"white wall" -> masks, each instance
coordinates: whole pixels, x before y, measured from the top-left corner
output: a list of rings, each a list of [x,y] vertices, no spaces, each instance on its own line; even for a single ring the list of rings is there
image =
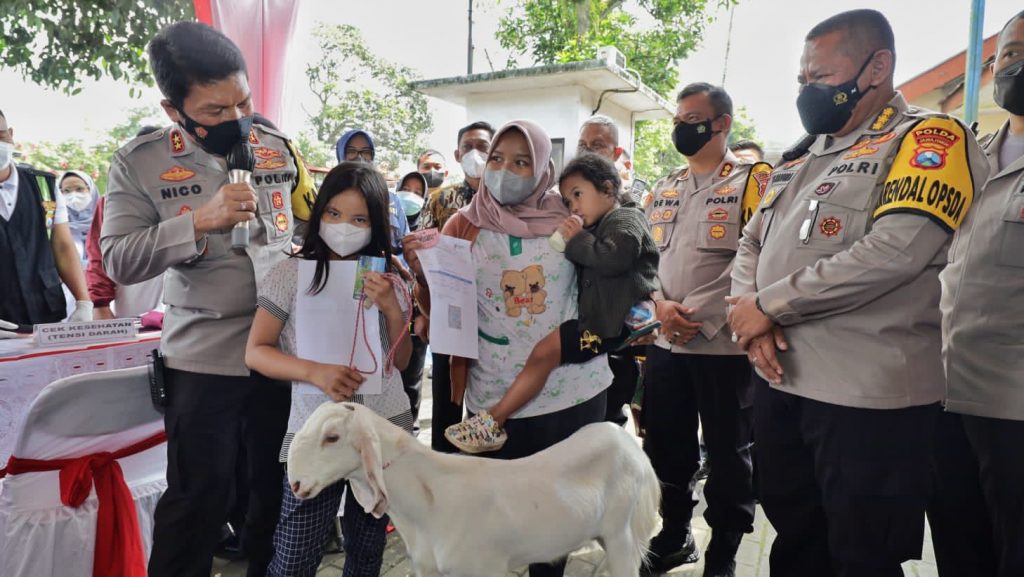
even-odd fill
[[[513,119],[524,118],[537,122],[547,131],[552,139],[563,138],[565,143],[565,163],[574,156],[580,126],[589,117],[600,95],[576,84],[562,87],[543,89],[531,89],[501,93],[468,95],[465,108],[436,98],[429,98],[430,107],[435,121],[435,129],[428,139],[431,146],[443,152],[448,158],[449,179],[453,181],[461,179],[461,169],[451,155],[456,146],[455,140],[458,129],[471,122],[482,120],[489,122],[496,128]],[[631,115],[627,110],[611,103],[607,95],[598,113],[611,117],[619,126],[620,146],[633,153],[633,135]],[[416,169],[412,162],[403,164],[401,173]]]
[[[540,89],[531,89],[501,93],[471,95],[467,97],[466,121],[485,120],[497,127],[510,120],[521,118],[533,120],[542,126],[552,139],[565,139],[565,162],[574,156],[580,125],[589,118],[599,96],[582,86],[569,85],[564,87]],[[632,127],[629,113],[623,109],[610,103],[606,98],[599,113],[610,116],[620,127],[620,145],[628,149],[632,148]]]

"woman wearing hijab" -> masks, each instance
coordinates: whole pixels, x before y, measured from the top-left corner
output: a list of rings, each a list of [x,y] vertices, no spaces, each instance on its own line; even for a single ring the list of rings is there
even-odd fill
[[[442,234],[470,240],[476,273],[477,307],[479,318],[479,360],[451,357],[453,401],[461,403],[464,392],[468,412],[476,414],[499,400],[520,371],[535,344],[564,321],[578,317],[577,280],[574,265],[549,245],[548,238],[569,215],[559,193],[550,189],[556,177],[549,136],[539,125],[529,120],[510,121],[497,132],[487,156],[480,192],[446,223]],[[487,455],[505,459],[523,458],[558,443],[586,424],[602,421],[605,413],[605,391],[612,379],[605,355],[582,364],[559,366],[550,376],[540,394],[505,422],[509,440],[498,452]],[[417,243],[407,238],[406,257],[417,272],[417,294],[422,310],[429,315],[429,293],[416,255]],[[562,576],[565,559],[552,565],[531,565],[530,577]]]
[[[410,231],[414,231],[418,228],[417,224],[419,214],[423,208],[425,193],[429,189],[426,178],[422,173],[414,171],[406,174],[396,185],[396,195],[400,200],[408,221]]]
[[[85,242],[91,226],[96,206],[99,200],[99,192],[92,178],[83,171],[68,171],[63,174],[58,181],[58,187],[68,210],[68,223],[83,266],[87,265],[87,257],[85,249]]]

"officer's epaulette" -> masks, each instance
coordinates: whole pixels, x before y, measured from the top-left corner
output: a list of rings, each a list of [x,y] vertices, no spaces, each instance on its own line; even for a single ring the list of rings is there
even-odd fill
[[[290,141],[289,137],[288,137],[283,133],[276,129],[270,127],[263,124],[255,124],[255,122],[252,126],[253,131],[257,132],[257,135],[261,134],[267,134],[275,136],[281,139],[286,141]]]
[[[998,133],[999,132],[992,132],[984,135],[978,138],[978,144],[982,149],[986,149],[990,143],[994,140]]]
[[[168,131],[172,129],[174,125],[170,125],[154,131],[134,138],[119,149],[119,151],[123,156],[131,153],[138,147],[151,142],[158,141],[166,137]]]
[[[921,118],[928,117],[948,117],[948,115],[938,112],[909,105],[903,113],[904,116]]]
[[[808,152],[810,147],[815,141],[817,137],[816,135],[807,134],[803,137],[795,144],[784,152],[781,157],[783,161],[790,161],[795,160],[803,156]]]

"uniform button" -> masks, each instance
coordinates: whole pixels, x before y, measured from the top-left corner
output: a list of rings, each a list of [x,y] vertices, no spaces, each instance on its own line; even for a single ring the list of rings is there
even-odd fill
[[[584,280],[583,286],[586,288],[588,288],[591,286],[591,282],[588,278],[588,280]]]

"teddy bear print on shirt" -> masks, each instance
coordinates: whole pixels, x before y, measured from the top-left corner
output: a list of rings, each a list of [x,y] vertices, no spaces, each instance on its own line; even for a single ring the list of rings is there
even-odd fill
[[[529,314],[543,314],[546,309],[545,301],[548,293],[543,289],[546,284],[542,266],[538,265],[531,265],[520,271],[514,270],[504,270],[501,279],[501,286],[505,303],[506,313],[509,317],[518,318],[521,314],[524,307]]]

